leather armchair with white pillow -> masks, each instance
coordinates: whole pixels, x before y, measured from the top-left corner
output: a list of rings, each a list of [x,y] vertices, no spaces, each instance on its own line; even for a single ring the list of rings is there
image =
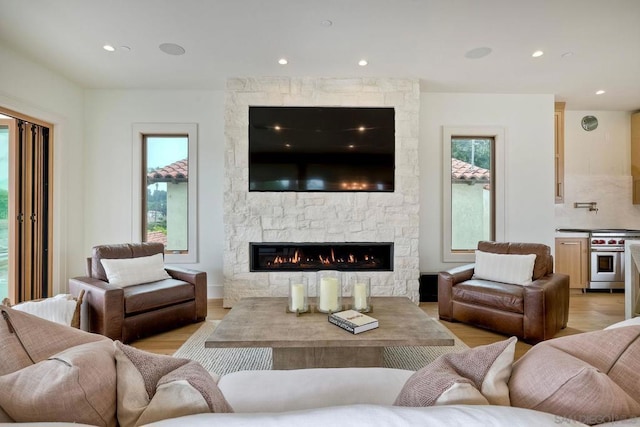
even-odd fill
[[[69,291],[75,295],[85,290],[84,300],[87,307],[87,329],[113,339],[128,342],[153,334],[187,324],[204,320],[207,314],[206,273],[198,271],[158,265],[153,256],[164,253],[164,244],[147,242],[145,243],[105,245],[93,247],[92,255],[87,261],[87,276],[69,279]],[[124,260],[135,258],[136,269],[121,269],[118,280],[114,280],[114,271],[110,280],[107,273],[101,260]],[[153,268],[164,270],[168,275],[160,276]],[[133,271],[136,277],[122,277]],[[146,278],[151,278],[145,283],[135,283]],[[143,257],[150,261],[140,264]],[[111,271],[120,267],[111,265]]]
[[[569,275],[553,273],[553,260],[549,246],[535,243],[517,243],[480,241],[477,250],[486,253],[508,255],[536,254],[536,258],[531,273],[531,283],[517,284],[485,279],[475,274],[475,264],[470,264],[440,272],[438,278],[438,294],[439,316],[441,320],[463,322],[511,336],[515,336],[531,344],[552,338],[559,330],[565,328],[568,320],[569,302]]]

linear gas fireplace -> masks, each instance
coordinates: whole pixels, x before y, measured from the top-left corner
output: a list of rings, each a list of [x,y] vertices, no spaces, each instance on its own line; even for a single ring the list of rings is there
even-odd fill
[[[250,271],[256,272],[275,271],[304,271],[327,270],[352,271],[393,271],[393,243],[386,243],[358,242],[356,243],[250,243]]]

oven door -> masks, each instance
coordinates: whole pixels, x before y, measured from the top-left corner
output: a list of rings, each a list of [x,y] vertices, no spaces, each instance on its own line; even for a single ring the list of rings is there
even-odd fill
[[[596,250],[591,252],[591,274],[590,278],[591,282],[624,282],[624,251],[612,251]]]

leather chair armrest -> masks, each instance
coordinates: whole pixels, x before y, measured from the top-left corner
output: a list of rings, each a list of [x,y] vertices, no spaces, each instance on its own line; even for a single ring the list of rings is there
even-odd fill
[[[473,275],[475,264],[467,264],[443,271],[438,273],[438,296],[439,318],[448,321],[453,321],[452,304],[452,289],[455,284],[471,279]]]
[[[69,280],[69,291],[74,295],[78,295],[83,289],[85,292],[82,302],[88,306],[88,327],[90,332],[97,333],[108,337],[114,340],[122,340],[122,327],[124,319],[124,296],[123,289],[118,287],[113,286],[106,282],[90,277],[77,277]]]
[[[524,286],[524,319],[523,330],[524,340],[530,343],[536,343],[552,337],[558,329],[566,327],[568,321],[569,299],[569,276],[561,273],[553,273],[535,281],[529,285]]]
[[[206,272],[172,266],[166,266],[165,269],[170,276],[175,279],[184,281],[193,284],[195,288],[196,317],[196,321],[200,321],[205,319],[207,315],[207,277]]]

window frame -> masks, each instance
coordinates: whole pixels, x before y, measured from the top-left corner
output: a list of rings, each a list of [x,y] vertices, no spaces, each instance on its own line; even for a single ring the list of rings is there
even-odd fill
[[[198,262],[198,232],[197,213],[198,209],[197,196],[197,162],[198,128],[196,123],[133,123],[132,156],[133,162],[132,175],[132,209],[133,213],[132,230],[132,241],[143,241],[143,230],[145,219],[142,215],[146,215],[146,210],[143,206],[146,192],[146,173],[143,169],[144,139],[150,136],[188,136],[188,162],[189,166],[188,193],[188,248],[186,252],[179,253],[165,252],[165,262],[176,264]]]
[[[493,138],[494,142],[493,153],[493,161],[491,175],[493,183],[494,210],[492,220],[494,227],[495,241],[503,241],[506,235],[505,230],[506,182],[505,157],[506,131],[503,127],[449,126],[443,126],[442,146],[443,150],[443,171],[442,236],[443,262],[457,262],[462,263],[475,261],[475,250],[461,251],[452,249],[452,205],[451,162],[451,144],[452,138]]]

